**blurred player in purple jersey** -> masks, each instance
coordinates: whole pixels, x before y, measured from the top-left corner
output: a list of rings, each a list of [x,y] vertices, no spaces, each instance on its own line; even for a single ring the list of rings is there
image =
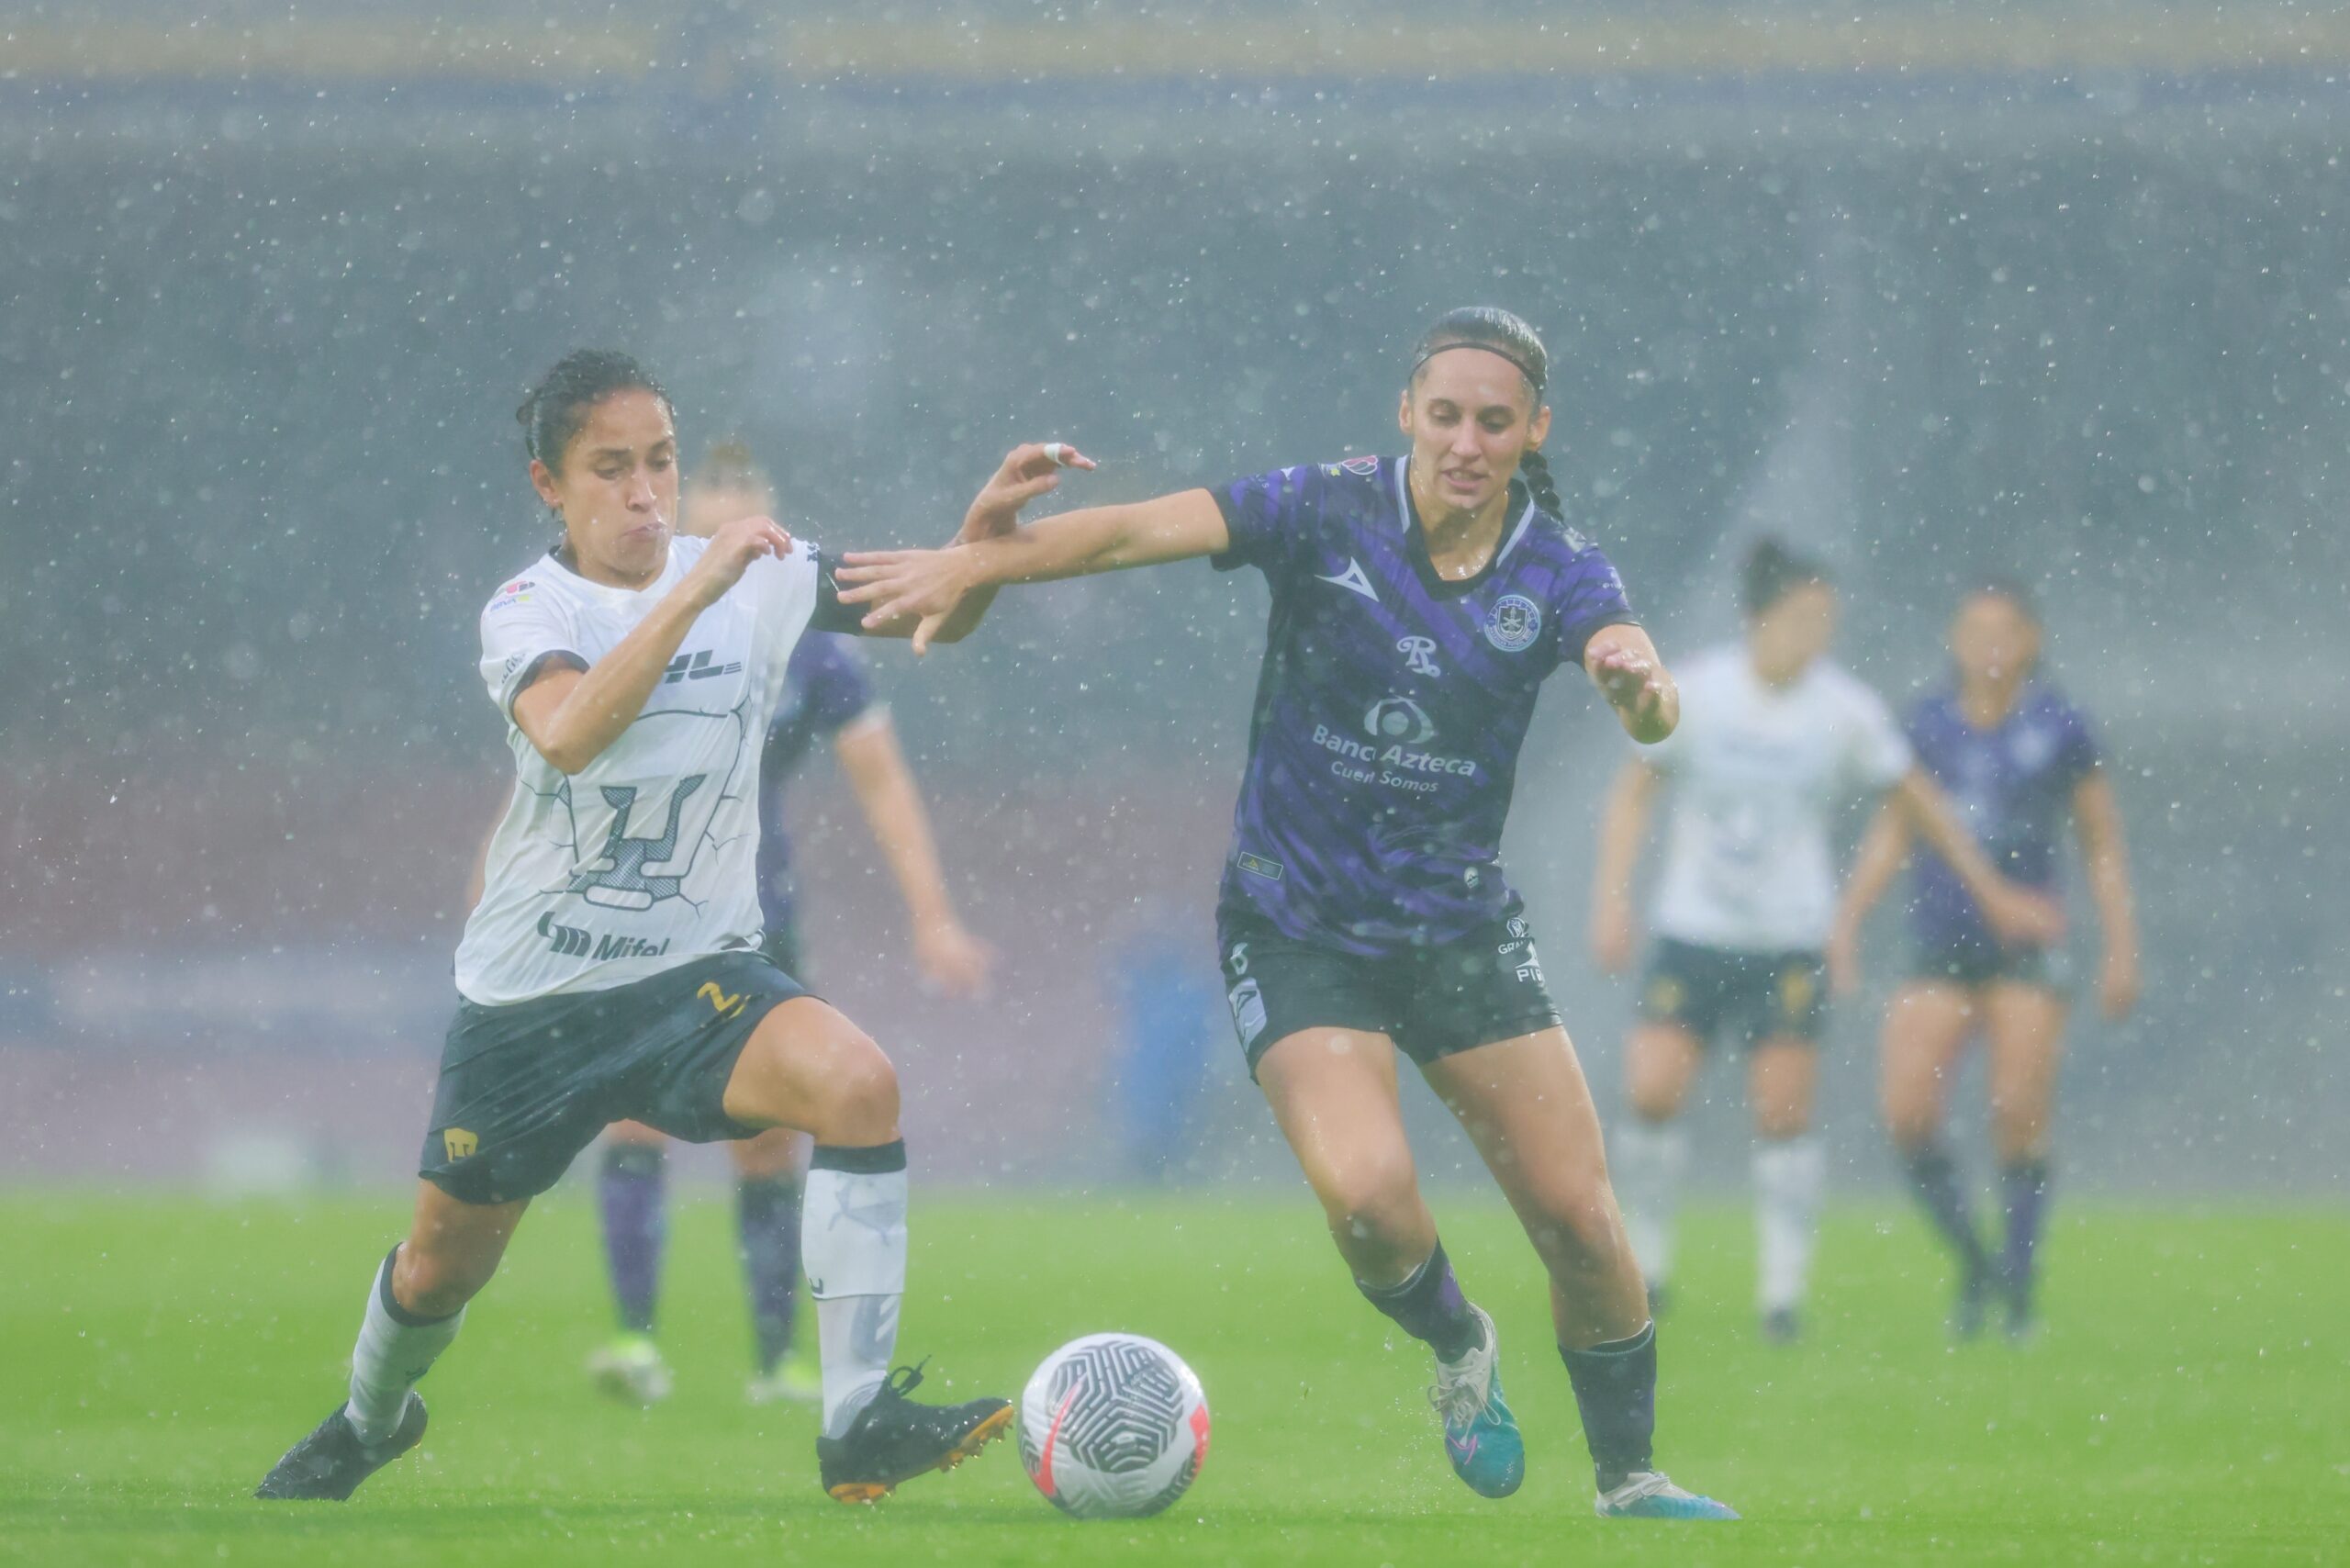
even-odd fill
[[[1709,1047],[1726,1034],[1745,1047],[1757,1143],[1752,1161],[1759,1261],[1756,1302],[1766,1338],[1796,1338],[1826,1176],[1825,1150],[1810,1131],[1823,1019],[1822,953],[1836,904],[1832,844],[1835,813],[1854,799],[1882,797],[1954,867],[2008,936],[2045,939],[2061,933],[2061,915],[2051,901],[2004,881],[1964,831],[1877,695],[1826,657],[1837,618],[1836,596],[1824,566],[1766,538],[1749,554],[1744,571],[1745,636],[1740,643],[1705,649],[1681,665],[1682,722],[1672,737],[1627,761],[1602,816],[1592,920],[1593,953],[1606,972],[1628,969],[1635,944],[1632,879],[1656,797],[1670,797],[1670,833],[1653,908],[1654,942],[1641,989],[1641,1019],[1627,1044],[1629,1118],[1616,1129],[1611,1160],[1630,1237],[1655,1307],[1666,1288],[1680,1174],[1687,1161],[1687,1135],[1677,1120]]]
[[[948,995],[971,996],[984,988],[992,954],[960,922],[949,895],[921,795],[897,741],[887,708],[875,698],[864,656],[847,637],[811,632],[791,651],[784,700],[771,722],[760,761],[757,876],[768,959],[804,983],[789,841],[782,810],[785,785],[818,741],[828,739],[907,905],[916,963],[926,980]],[[621,1333],[589,1358],[589,1372],[606,1391],[633,1403],[653,1404],[669,1394],[673,1377],[654,1337],[660,1271],[666,1233],[666,1137],[642,1122],[621,1122],[609,1132],[598,1185],[603,1238]],[[795,1343],[805,1136],[778,1127],[727,1146],[735,1167],[738,1245],[752,1317],[755,1372],[745,1394],[754,1403],[820,1397],[821,1377]],[[683,496],[680,532],[707,538],[736,519],[774,514],[776,497],[768,476],[738,442],[715,446]]]
[[[1270,626],[1218,913],[1225,984],[1241,1046],[1362,1294],[1436,1355],[1435,1403],[1455,1473],[1482,1495],[1505,1496],[1521,1484],[1524,1445],[1502,1392],[1494,1322],[1463,1295],[1420,1192],[1398,1102],[1397,1049],[1408,1056],[1466,1129],[1516,1212],[1549,1274],[1554,1323],[1597,1472],[1597,1511],[1606,1517],[1725,1518],[1731,1510],[1672,1484],[1651,1462],[1657,1357],[1642,1285],[1608,1182],[1596,1113],[1497,851],[1524,736],[1541,682],[1561,666],[1583,671],[1635,739],[1662,740],[1675,725],[1679,698],[1605,555],[1566,522],[1539,447],[1550,429],[1545,350],[1531,328],[1508,312],[1481,308],[1449,313],[1420,342],[1399,407],[1409,455],[1302,465],[1134,504],[1069,511],[990,540],[945,551],[872,553],[843,566],[844,597],[885,618],[967,616],[969,599],[999,587],[1204,556],[1219,569],[1259,569],[1273,591]],[[980,527],[1053,484],[1051,448],[1016,450],[974,506]]]
[[[1994,1293],[2003,1301],[2009,1332],[2021,1338],[2033,1328],[2036,1248],[2047,1207],[2051,1118],[2069,992],[2062,947],[2000,940],[1947,863],[1929,850],[1918,856],[1910,913],[1917,959],[1886,1011],[1882,1037],[1884,1117],[1922,1207],[1955,1254],[1962,1271],[1952,1329],[1964,1338],[1979,1332]],[[1963,599],[1949,632],[1956,684],[1918,703],[1906,725],[1911,745],[2004,877],[2054,893],[2060,840],[2068,812],[2081,846],[2104,939],[2098,998],[2104,1016],[2119,1021],[2134,1006],[2140,985],[2137,935],[2120,814],[2085,713],[2038,676],[2042,626],[2025,588],[1998,581],[1982,586]],[[1946,1084],[1977,1030],[1987,1038],[1991,1111],[2006,1230],[1997,1257],[1980,1238],[1942,1135]],[[1889,814],[1881,814],[1866,838],[1829,947],[1830,973],[1841,990],[1854,983],[1859,924],[1911,853],[1908,825]]]

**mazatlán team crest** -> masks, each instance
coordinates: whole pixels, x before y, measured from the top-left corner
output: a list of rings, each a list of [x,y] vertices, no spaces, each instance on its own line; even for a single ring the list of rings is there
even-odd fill
[[[1483,630],[1487,641],[1499,651],[1513,653],[1522,651],[1532,644],[1540,633],[1541,611],[1535,602],[1522,595],[1513,593],[1504,596],[1496,601]]]

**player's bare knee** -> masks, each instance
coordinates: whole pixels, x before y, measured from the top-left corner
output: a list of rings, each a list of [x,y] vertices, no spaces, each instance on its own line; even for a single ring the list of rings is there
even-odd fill
[[[1683,1097],[1677,1086],[1660,1075],[1654,1076],[1635,1074],[1628,1087],[1627,1099],[1632,1114],[1642,1121],[1652,1124],[1662,1124],[1674,1119],[1681,1112]]]
[[[1801,1105],[1758,1105],[1754,1118],[1757,1135],[1765,1140],[1786,1140],[1803,1136],[1810,1130],[1811,1119],[1808,1107]]]
[[[1413,1230],[1419,1206],[1416,1177],[1408,1158],[1364,1159],[1326,1180],[1321,1195],[1331,1229],[1342,1240],[1376,1245]]]
[[[422,1317],[445,1317],[462,1309],[493,1278],[498,1263],[497,1256],[471,1257],[459,1248],[421,1246],[413,1238],[401,1248],[393,1270],[392,1295],[402,1309]]]
[[[901,1099],[899,1081],[893,1066],[876,1043],[859,1034],[839,1050],[828,1084],[827,1127],[816,1130],[822,1142],[860,1145],[886,1142],[898,1136]]]

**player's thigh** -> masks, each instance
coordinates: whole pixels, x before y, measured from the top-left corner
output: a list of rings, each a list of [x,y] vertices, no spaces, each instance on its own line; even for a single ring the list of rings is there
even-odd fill
[[[621,1120],[609,1124],[605,1137],[613,1143],[642,1147],[661,1148],[667,1142],[667,1135],[644,1123],[632,1120]]]
[[[1595,1217],[1604,1208],[1609,1227],[1614,1222],[1599,1118],[1578,1059],[1564,1027],[1553,1027],[1437,1058],[1421,1068],[1430,1086],[1460,1122],[1507,1197],[1531,1228],[1537,1218]]]
[[[1283,1036],[1258,1056],[1257,1080],[1309,1183],[1333,1218],[1393,1209],[1416,1201],[1416,1171],[1400,1107],[1395,1047],[1386,1036],[1366,1030],[1315,1026]]]
[[[444,1316],[460,1308],[493,1276],[530,1201],[527,1197],[496,1204],[472,1204],[454,1197],[431,1181],[420,1181],[410,1232],[394,1264],[393,1294],[407,1309],[430,1316]]]
[[[1986,990],[1984,1000],[1991,1100],[1995,1120],[2035,1135],[2046,1126],[2054,1094],[2069,1008],[2065,996],[2053,989],[2034,984],[1996,983]]]
[[[724,1115],[750,1129],[782,1127],[809,1132],[822,1140],[862,1144],[886,1142],[897,1136],[899,1096],[895,1070],[877,1044],[834,1007],[812,996],[800,995],[775,1005],[765,1014],[738,1055],[725,1086],[722,1103]]]
[[[1911,981],[1898,989],[1886,1010],[1880,1041],[1882,1108],[1888,1126],[1899,1137],[1922,1135],[1940,1118],[1946,1081],[1978,1022],[1978,1010],[1972,992],[1959,986],[1931,981]]]
[[[809,1142],[806,1135],[795,1129],[778,1126],[766,1129],[751,1138],[733,1141],[727,1146],[737,1174],[745,1180],[769,1180],[798,1173],[805,1165]]]
[[[1752,1047],[1748,1065],[1749,1096],[1757,1134],[1767,1138],[1787,1138],[1807,1132],[1811,1125],[1818,1074],[1818,1047],[1812,1040],[1797,1036],[1776,1035],[1764,1039]]]
[[[1636,1024],[1628,1037],[1626,1076],[1628,1099],[1634,1113],[1648,1120],[1665,1120],[1680,1114],[1703,1065],[1703,1044],[1694,1031],[1680,1023],[1645,1022]]]

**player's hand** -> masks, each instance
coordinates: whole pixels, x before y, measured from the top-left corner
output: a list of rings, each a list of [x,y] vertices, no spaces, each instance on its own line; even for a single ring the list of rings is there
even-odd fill
[[[1626,717],[1634,731],[1649,728],[1658,716],[1669,681],[1662,667],[1632,649],[1611,648],[1594,661],[1589,671],[1606,700]]]
[[[851,552],[844,555],[835,580],[851,586],[840,594],[841,602],[868,607],[862,624],[870,632],[910,618],[917,622],[911,645],[917,655],[925,653],[932,636],[979,585],[972,563],[973,553],[958,545],[944,549]]]
[[[1849,998],[1858,991],[1862,979],[1859,934],[1856,929],[1840,921],[1832,928],[1825,946],[1824,958],[1830,996],[1839,999]]]
[[[769,556],[783,556],[792,548],[791,535],[770,517],[755,516],[737,520],[719,527],[699,558],[680,584],[704,609],[715,603],[742,578],[752,561]]]
[[[1595,909],[1589,933],[1592,956],[1597,968],[1606,975],[1622,975],[1632,966],[1636,943],[1632,913],[1627,900],[1610,897],[1600,902]]]
[[[1980,902],[1982,913],[1994,935],[2002,942],[2010,946],[2046,946],[2062,941],[2066,924],[2061,905],[2044,893],[2002,879],[1993,890],[1992,896]]]
[[[2133,949],[2113,949],[2104,955],[2099,980],[2099,1003],[2102,1016],[2111,1022],[2120,1022],[2132,1013],[2141,993],[2142,977],[2138,958]]]
[[[1098,465],[1064,442],[1025,443],[1013,449],[970,505],[957,539],[961,543],[999,536],[1017,529],[1020,510],[1030,502],[1058,487],[1063,467],[1092,471]]]
[[[993,948],[952,917],[918,924],[913,934],[915,959],[925,982],[942,993],[955,999],[974,999],[986,995],[996,956]]]

